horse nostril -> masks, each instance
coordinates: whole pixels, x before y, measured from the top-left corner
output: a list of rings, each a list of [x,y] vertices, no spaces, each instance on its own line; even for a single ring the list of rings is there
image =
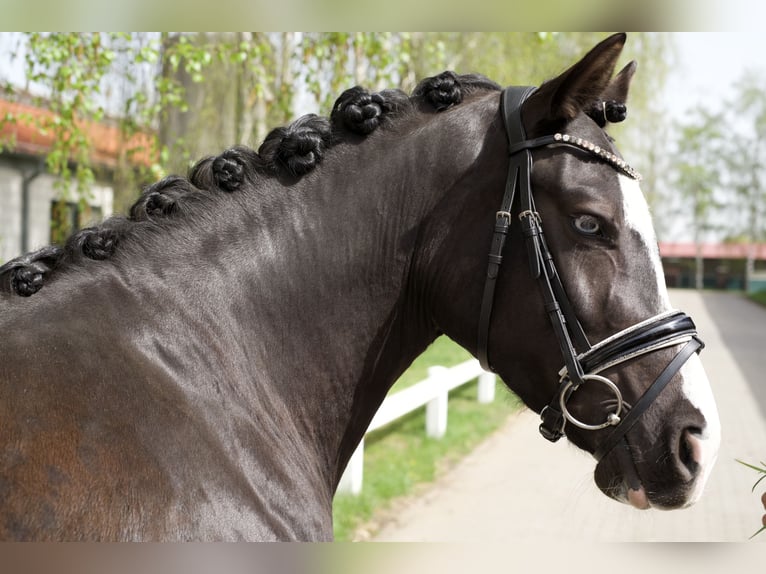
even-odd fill
[[[679,459],[682,464],[689,472],[692,479],[699,472],[702,459],[702,455],[701,430],[695,427],[689,427],[682,432],[679,443]]]

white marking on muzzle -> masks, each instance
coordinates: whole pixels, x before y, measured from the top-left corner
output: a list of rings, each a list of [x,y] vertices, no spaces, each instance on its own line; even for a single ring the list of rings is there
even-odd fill
[[[700,437],[700,453],[698,463],[701,469],[694,488],[689,497],[688,504],[692,504],[699,499],[717,458],[721,439],[721,429],[719,415],[710,384],[699,357],[695,353],[685,364],[681,369],[680,373],[683,379],[682,390],[688,401],[701,412],[705,420],[705,426]]]

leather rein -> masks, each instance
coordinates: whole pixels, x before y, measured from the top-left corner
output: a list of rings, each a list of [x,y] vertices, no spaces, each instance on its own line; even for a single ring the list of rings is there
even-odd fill
[[[566,134],[555,134],[527,140],[521,117],[521,105],[535,91],[535,87],[508,87],[501,94],[501,113],[505,124],[509,145],[510,166],[501,206],[497,212],[479,318],[477,354],[482,368],[493,371],[488,354],[488,344],[495,288],[502,262],[505,242],[512,222],[512,211],[517,195],[519,206],[518,217],[526,242],[530,272],[539,283],[545,308],[556,336],[564,362],[557,390],[550,402],[541,412],[540,433],[553,443],[564,436],[567,422],[586,430],[597,430],[612,427],[611,431],[593,454],[599,461],[618,443],[635,424],[690,356],[704,347],[691,318],[683,312],[675,310],[661,313],[621,331],[594,345],[590,344],[568,298],[543,235],[542,220],[536,209],[531,187],[532,157],[531,150],[552,145],[558,145],[586,152],[631,178],[639,180],[641,176],[616,155],[585,140]],[[633,406],[626,404],[616,384],[598,373],[652,352],[682,343],[686,344]],[[568,411],[567,402],[581,385],[589,381],[606,385],[615,396],[615,407],[601,424],[590,424],[580,421]]]

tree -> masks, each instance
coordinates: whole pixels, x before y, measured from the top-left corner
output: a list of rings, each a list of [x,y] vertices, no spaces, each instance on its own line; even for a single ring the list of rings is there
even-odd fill
[[[728,129],[724,151],[724,160],[726,167],[725,178],[726,188],[735,191],[731,201],[732,212],[728,219],[732,227],[727,230],[730,237],[737,237],[750,245],[766,240],[766,185],[763,180],[766,175],[766,148],[763,143],[766,136],[766,83],[763,78],[751,73],[746,73],[735,86],[736,94],[733,101],[726,106],[726,125]],[[746,267],[746,284],[753,273],[754,263],[752,248],[749,248]]]
[[[725,205],[720,193],[723,162],[722,145],[722,118],[720,114],[713,114],[704,108],[698,107],[693,110],[688,120],[678,124],[677,131],[674,184],[680,195],[682,206],[681,213],[691,213],[690,224],[697,249],[695,283],[698,289],[703,288],[703,272],[701,252],[701,245],[707,233],[720,228],[714,220],[714,213]]]

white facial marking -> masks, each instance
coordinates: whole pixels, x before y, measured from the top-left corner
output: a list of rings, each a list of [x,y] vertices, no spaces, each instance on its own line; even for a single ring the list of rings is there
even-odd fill
[[[641,237],[649,253],[657,286],[657,293],[663,309],[659,309],[658,312],[670,310],[671,306],[664,278],[664,274],[653,224],[650,213],[649,207],[637,181],[618,173],[619,182],[623,195],[623,207],[626,223],[631,228]]]
[[[721,437],[721,429],[719,416],[711,387],[699,356],[694,353],[683,366],[680,371],[683,380],[682,391],[691,404],[701,412],[705,419],[706,425],[700,438],[700,457],[698,461],[701,471],[694,488],[689,498],[688,504],[692,504],[698,500],[702,494],[703,489],[717,458]]]
[[[700,463],[701,470],[687,504],[692,504],[699,499],[718,455],[721,437],[720,420],[710,384],[698,355],[693,354],[679,371],[682,377],[682,391],[690,403],[701,412],[705,419],[706,425],[700,438]],[[619,173],[620,186],[623,193],[623,205],[626,223],[632,229],[639,234],[649,251],[656,282],[660,302],[663,307],[659,312],[670,310],[671,306],[664,279],[664,273],[654,230],[648,205],[637,181]]]

